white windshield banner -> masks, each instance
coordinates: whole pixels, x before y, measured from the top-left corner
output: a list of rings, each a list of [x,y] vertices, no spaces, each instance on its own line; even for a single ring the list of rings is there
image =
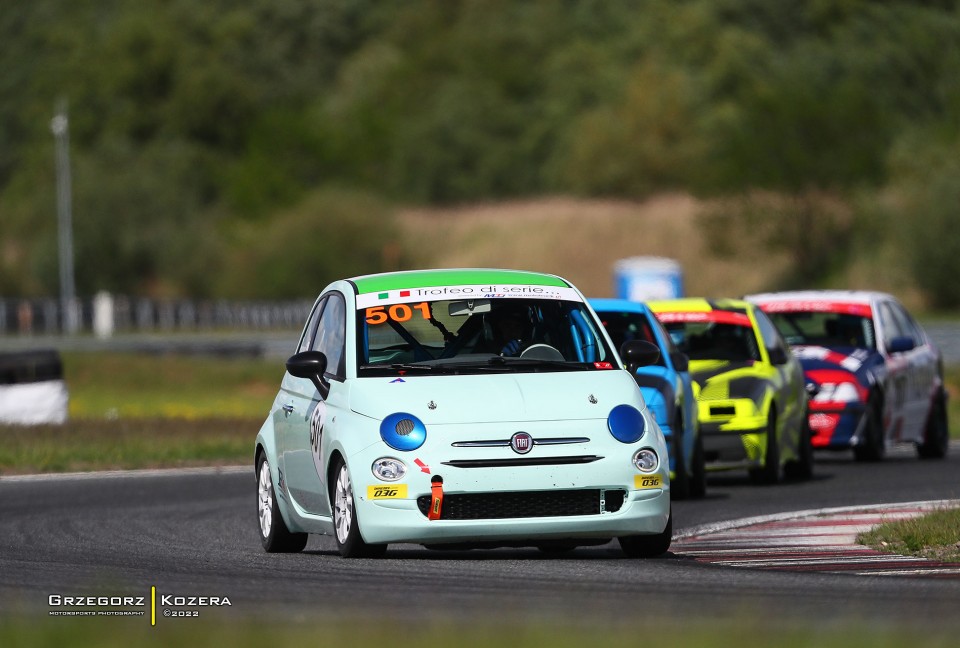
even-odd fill
[[[583,301],[575,289],[567,287],[517,284],[503,284],[491,285],[471,285],[437,286],[391,290],[361,294],[357,296],[357,309],[359,310],[375,306],[418,302],[463,299],[501,299],[516,298],[558,300],[579,302]]]

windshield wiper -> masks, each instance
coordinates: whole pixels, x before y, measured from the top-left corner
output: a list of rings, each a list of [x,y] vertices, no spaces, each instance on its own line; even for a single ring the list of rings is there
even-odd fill
[[[442,368],[432,364],[412,363],[393,363],[389,364],[366,364],[358,366],[360,370],[367,370],[381,372],[400,372],[415,371],[431,373],[432,372],[442,371]]]
[[[583,363],[556,360],[516,357],[492,356],[486,361],[491,365],[512,366],[535,367],[544,367],[570,371],[583,369]]]

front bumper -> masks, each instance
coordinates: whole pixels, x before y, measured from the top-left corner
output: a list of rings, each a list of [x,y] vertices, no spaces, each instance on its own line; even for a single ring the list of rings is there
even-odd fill
[[[857,402],[845,404],[823,405],[811,402],[808,418],[812,435],[811,441],[814,448],[823,449],[848,449],[857,445],[860,439],[866,407],[863,403]]]
[[[354,500],[362,537],[370,544],[406,542],[430,544],[503,541],[508,542],[565,539],[602,539],[625,535],[661,533],[665,528],[670,512],[669,468],[665,448],[658,443],[645,443],[646,438],[635,444],[619,446],[617,455],[600,457],[586,462],[562,463],[564,457],[589,456],[587,445],[536,449],[537,459],[546,462],[540,465],[515,466],[502,460],[521,461],[525,460],[506,449],[500,465],[477,467],[450,466],[457,453],[445,463],[422,460],[425,468],[418,468],[412,456],[401,457],[411,470],[398,484],[401,496],[385,498],[370,497],[382,483],[371,474],[369,465],[382,454],[382,448],[370,448],[350,458],[348,466],[354,482]],[[642,487],[643,476],[630,462],[633,453],[644,446],[656,449],[661,461],[655,475],[660,487]],[[446,510],[454,512],[437,520],[428,520],[422,498],[431,495],[431,479],[442,476]],[[596,506],[583,506],[595,496]],[[478,515],[479,519],[462,519]]]
[[[744,399],[701,401],[699,405],[700,424],[707,470],[716,471],[762,467],[765,458],[767,439],[767,415],[758,409],[753,401]]]

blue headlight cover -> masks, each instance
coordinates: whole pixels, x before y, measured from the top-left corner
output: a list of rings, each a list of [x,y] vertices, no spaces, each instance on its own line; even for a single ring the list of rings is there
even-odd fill
[[[410,451],[415,450],[423,444],[426,438],[426,430],[424,424],[415,416],[408,413],[399,412],[387,416],[380,424],[380,435],[382,439],[390,448],[400,451]]]
[[[643,437],[646,427],[644,418],[640,411],[629,405],[622,404],[613,408],[608,417],[608,428],[613,437],[623,443],[634,443]]]

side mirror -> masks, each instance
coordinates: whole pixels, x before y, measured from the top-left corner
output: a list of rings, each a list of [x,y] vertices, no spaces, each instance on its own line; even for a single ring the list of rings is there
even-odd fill
[[[286,370],[293,376],[311,380],[324,399],[329,392],[329,385],[323,378],[327,365],[327,357],[320,351],[306,351],[294,355],[286,361]]]
[[[635,373],[638,368],[642,366],[647,366],[656,363],[660,356],[660,351],[658,347],[651,343],[643,340],[633,340],[624,342],[620,349],[620,354],[627,367],[631,374]]]
[[[775,347],[767,350],[771,364],[776,365],[783,365],[787,363],[788,359],[787,352],[780,347]]]
[[[681,372],[685,372],[689,370],[689,357],[684,353],[679,351],[675,351],[670,354],[671,361],[675,371]]]
[[[891,340],[888,349],[890,353],[899,353],[909,351],[915,348],[916,344],[914,338],[907,336],[899,336],[901,337],[896,337]]]

